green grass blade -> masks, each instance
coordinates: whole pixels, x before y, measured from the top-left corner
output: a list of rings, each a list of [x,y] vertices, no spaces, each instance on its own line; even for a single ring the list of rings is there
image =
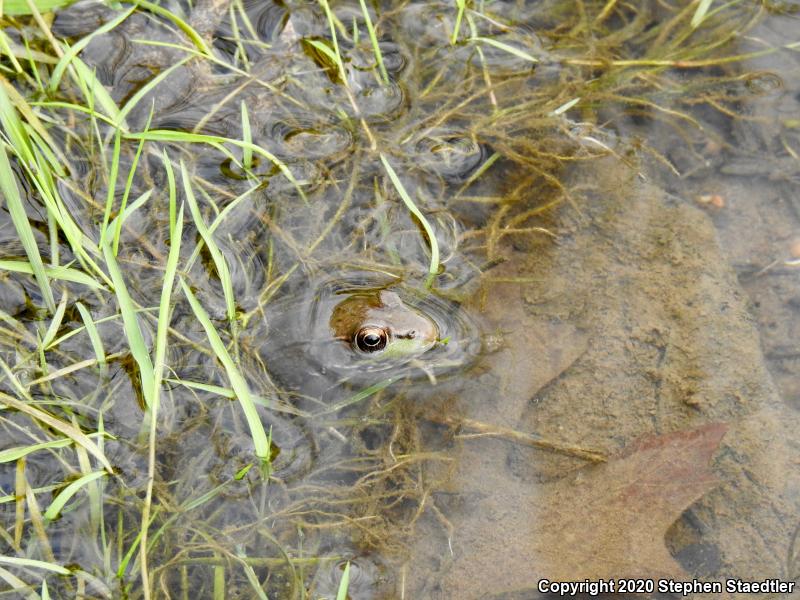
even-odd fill
[[[114,287],[123,321],[123,326],[132,355],[139,369],[141,380],[141,388],[148,408],[152,408],[152,395],[154,373],[152,362],[141,331],[133,302],[128,292],[121,272],[109,245],[107,242],[103,247],[103,251],[106,262]]]
[[[43,337],[40,345],[43,349],[48,347],[51,342],[52,342],[61,326],[67,303],[68,296],[65,292],[57,307],[50,324]]]
[[[42,138],[38,132],[31,127],[25,126],[34,149],[40,153],[43,160],[38,160],[39,164],[46,168],[48,176],[53,174],[59,177],[66,177],[67,173],[65,170],[60,158],[55,155],[54,148],[50,146],[48,142]]]
[[[254,444],[256,455],[264,461],[268,461],[270,456],[270,448],[266,433],[259,417],[248,386],[244,378],[236,367],[233,361],[209,317],[185,282],[181,279],[181,286],[195,314],[205,331],[215,355],[222,364],[227,374],[232,387],[242,408],[249,427]]]
[[[81,488],[89,483],[108,474],[104,471],[96,471],[91,473],[87,474],[72,482],[55,497],[44,514],[45,520],[52,520],[56,518],[66,504]]]
[[[345,566],[340,582],[337,593],[337,600],[347,600],[348,596],[349,583],[350,573],[350,562],[348,561]]]
[[[16,101],[12,101],[11,90],[7,90],[5,85],[0,86],[0,121],[15,153],[24,161],[24,164],[34,164],[35,158],[31,149],[30,139],[16,110],[19,105]]]
[[[156,441],[157,413],[160,403],[160,396],[167,346],[167,335],[171,314],[171,300],[180,252],[184,208],[183,203],[176,217],[170,221],[170,249],[165,270],[159,306],[156,337],[154,345],[154,370],[151,395],[152,399],[150,418],[148,469],[149,478],[146,490],[145,503],[142,513],[142,522],[139,533],[140,539],[146,541],[152,520],[150,514],[152,503],[153,477],[156,467]],[[147,565],[147,544],[143,543],[140,549],[140,560],[142,580],[145,587],[149,586],[149,579]]]
[[[199,507],[218,496],[229,484],[230,480],[224,482],[198,497],[188,501],[182,507],[182,511],[189,511]]]
[[[303,43],[308,44],[323,55],[330,60],[332,64],[336,66],[339,81],[346,85],[346,76],[343,65],[340,61],[340,57],[336,55],[336,51],[332,49],[323,41],[311,39],[304,39]],[[325,71],[330,69],[329,66]]]
[[[457,41],[463,18],[466,7],[466,0],[455,0],[457,8],[456,20],[451,38],[451,45],[455,45]]]
[[[23,69],[19,63],[12,47],[13,42],[4,31],[0,31],[0,54],[7,56],[17,74],[18,73],[22,73]]]
[[[52,93],[56,91],[66,69],[72,61],[96,36],[104,34],[115,28],[131,15],[136,9],[136,7],[132,7],[93,31],[70,47],[68,47],[66,51],[54,68],[50,78],[49,89]]]
[[[16,180],[15,176],[10,164],[5,146],[0,149],[0,189],[3,193],[10,216],[19,238],[28,257],[33,274],[37,282],[48,309],[51,313],[55,310],[55,301],[40,253],[32,229],[25,212],[24,205]]]
[[[249,116],[246,104],[243,100],[241,103],[241,116],[243,135],[243,139],[244,145],[242,149],[242,163],[245,169],[252,169],[253,164],[252,155],[252,135]]]
[[[201,53],[208,57],[212,57],[212,51],[198,33],[187,23],[173,12],[154,3],[144,0],[135,0],[135,4],[145,9],[171,21],[180,29],[183,31]]]
[[[85,326],[81,326],[74,329],[56,339],[52,344],[52,346],[57,346],[61,343],[74,336],[79,334],[85,330]],[[96,324],[107,322],[120,319],[120,314],[113,314],[95,321]],[[144,312],[154,312],[158,310],[155,308],[140,308],[136,311],[137,313]]]
[[[471,38],[473,41],[489,45],[502,50],[532,63],[537,63],[540,61],[531,55],[515,47],[493,39],[485,37],[478,36]]]
[[[44,272],[49,278],[78,283],[94,289],[101,289],[102,287],[97,281],[88,275],[80,271],[64,266],[52,267],[48,266],[44,266]],[[4,270],[28,274],[33,274],[34,270],[31,264],[25,261],[7,260],[0,260],[0,270]]]
[[[141,543],[142,531],[140,530],[130,547],[120,562],[117,571],[117,577],[121,579],[124,577],[128,565],[133,556]],[[159,513],[159,507],[156,507],[148,522],[148,527],[152,524]]]
[[[97,78],[94,71],[89,68],[78,56],[73,58],[73,65],[78,76],[86,91],[87,95],[91,95],[104,110],[106,115],[112,119],[115,123],[119,123],[124,130],[128,129],[127,125],[111,95]]]
[[[251,394],[251,397],[254,403],[274,411],[290,414],[307,418],[311,416],[311,414],[287,403],[269,399],[262,396]],[[215,394],[230,399],[236,399],[236,394],[229,388],[187,380],[167,378],[168,383],[182,385],[190,389],[195,389]],[[333,411],[325,411],[325,413]]]
[[[3,14],[13,16],[25,16],[33,14],[26,0],[4,0],[3,5]],[[43,13],[67,6],[76,0],[36,0],[34,4],[39,11]]]
[[[169,382],[179,384],[191,389],[195,389],[218,395],[226,398],[233,399],[237,398],[235,394],[230,388],[188,380],[168,379]]]
[[[169,220],[171,228],[176,222],[176,202],[177,194],[176,183],[171,161],[168,156],[166,149],[163,149],[162,154],[162,159],[167,177],[168,189]]]
[[[57,146],[38,116],[36,112],[32,110],[31,105],[13,85],[9,81],[4,78],[0,78],[0,87],[4,93],[6,102],[14,106],[29,125],[35,131],[46,141],[47,145],[55,150]],[[65,163],[67,163],[65,156],[59,153],[60,159]]]
[[[110,474],[114,471],[103,453],[92,440],[87,437],[83,432],[69,424],[45,412],[26,402],[21,401],[0,391],[0,402],[33,418],[49,426],[70,438],[76,443],[83,447],[99,461]]]
[[[691,20],[691,26],[694,30],[702,23],[706,16],[709,10],[713,0],[700,0],[698,4],[697,8]]]
[[[260,185],[256,185],[241,194],[227,205],[215,218],[213,222],[208,226],[208,230],[212,235],[216,230],[224,221],[227,216],[252,193],[260,189]],[[185,271],[189,272],[199,256],[205,243],[201,240],[195,247],[185,265]]]
[[[359,0],[374,53],[380,72],[385,84],[389,85],[389,76],[384,64],[376,33],[373,26],[365,1],[366,0]],[[353,31],[357,31],[355,27]]]
[[[60,101],[39,101],[35,102],[31,102],[30,105],[45,108],[60,108],[83,113],[100,120],[109,125],[114,127],[114,123],[112,119],[101,113],[95,111],[89,107],[68,102]]]
[[[134,140],[143,139],[154,141],[219,144],[231,144],[241,148],[247,147],[255,153],[261,155],[275,165],[289,181],[293,184],[304,201],[308,200],[300,185],[285,163],[269,152],[256,144],[248,144],[240,140],[211,135],[168,130],[150,130],[150,131],[124,135],[125,138]]]
[[[225,576],[226,571],[225,566],[221,565],[214,566],[213,593],[213,600],[225,600],[226,596],[226,574]]]
[[[74,440],[68,439],[61,439],[19,447],[15,447],[0,451],[0,463],[6,463],[15,461],[37,451],[44,449],[53,449],[65,447],[72,444]]]
[[[177,219],[170,224],[170,249],[165,270],[159,307],[157,330],[155,343],[154,358],[153,398],[157,401],[159,397],[167,345],[167,334],[170,318],[171,300],[180,252],[184,207],[182,203],[178,212]]]
[[[581,99],[580,97],[576,97],[565,103],[553,110],[550,114],[552,116],[556,116],[560,115],[569,110],[577,104]]]
[[[371,385],[348,398],[334,404],[315,414],[314,417],[318,417],[336,412],[346,407],[357,403],[367,398],[384,389],[396,381],[396,378],[391,377]]]
[[[242,560],[241,565],[245,573],[245,575],[253,590],[256,597],[260,600],[268,600],[268,597],[264,591],[252,566]],[[239,555],[244,559],[245,555]]]
[[[37,190],[48,211],[48,215],[53,218],[66,237],[74,254],[78,257],[82,264],[89,267],[96,272],[97,276],[110,285],[110,281],[88,253],[85,245],[94,251],[93,245],[74,220],[60,197],[47,160],[42,160],[41,154],[48,155],[47,151],[40,148],[40,142],[59,156],[64,164],[68,164],[28,104],[6,80],[0,77],[0,119],[13,148],[28,179]],[[30,128],[38,134],[37,143],[33,144],[25,126],[17,114],[17,110],[26,119]]]
[[[120,110],[119,116],[123,121],[118,121],[114,124],[121,126],[126,116],[130,113],[146,94],[148,93],[158,85],[175,70],[182,66],[192,59],[192,56],[187,56],[168,68],[163,70],[155,77],[137,91],[125,104]]]
[[[333,55],[332,57],[335,61],[339,70],[342,82],[346,87],[348,84],[346,74],[341,57],[341,53],[339,48],[335,24],[335,19],[329,5],[327,0],[318,0],[322,6],[328,22],[333,46]],[[328,53],[331,50],[325,46],[320,44],[318,48],[321,51],[323,46]],[[317,43],[313,45],[317,48]],[[310,42],[313,40],[306,40]]]
[[[117,221],[114,233],[112,248],[114,255],[117,256],[119,241],[121,234],[122,225],[125,219],[125,212],[129,196],[133,185],[133,181],[138,165],[141,154],[144,146],[145,140],[140,140],[132,162],[129,171],[119,209],[121,216]],[[152,107],[145,125],[145,132],[149,128],[152,118],[154,107]]]
[[[15,42],[10,37],[6,37],[8,49],[15,59],[22,59],[42,64],[50,64],[54,65],[58,62],[57,58],[44,52],[32,49],[28,46],[24,48]]]
[[[77,302],[76,307],[81,315],[86,331],[91,343],[99,366],[101,370],[106,370],[106,359],[104,345],[97,329],[96,325],[89,312],[82,303]]]
[[[127,219],[147,202],[154,191],[152,189],[146,191],[142,194],[132,203],[128,206],[126,206],[121,215],[119,215],[112,220],[110,224],[110,228],[116,230],[117,226],[121,227]]]
[[[439,273],[439,250],[438,243],[431,225],[410,197],[396,173],[384,155],[381,153],[380,158],[396,190],[404,203],[409,210],[418,220],[422,226],[427,236],[431,252],[431,259],[429,269],[429,275],[432,277]]]
[[[63,575],[72,575],[71,571],[59,565],[52,563],[38,560],[3,556],[0,556],[0,564],[5,564],[24,567],[36,568],[54,572]],[[101,470],[100,474],[105,474]]]
[[[98,245],[101,249],[105,244],[109,222],[113,206],[116,193],[116,186],[119,170],[119,164],[121,149],[121,131],[118,127],[116,131],[112,156],[111,170],[108,176],[106,202]]]
[[[190,178],[183,161],[181,161],[181,172],[184,190],[192,216],[199,233],[210,253],[222,285],[226,304],[228,319],[233,322],[236,316],[236,310],[232,282],[226,260],[216,243],[213,236],[203,220],[192,188]]]

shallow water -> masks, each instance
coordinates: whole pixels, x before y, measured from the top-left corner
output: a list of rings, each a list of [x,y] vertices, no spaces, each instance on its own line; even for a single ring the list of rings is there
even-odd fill
[[[728,6],[691,31],[692,9],[645,2],[635,10],[615,3],[491,2],[469,10],[452,45],[457,10],[448,2],[370,3],[387,75],[382,80],[359,3],[335,3],[343,74],[317,42],[332,48],[330,26],[319,3],[248,1],[166,5],[194,28],[215,57],[183,62],[192,43],[172,20],[141,9],[80,53],[120,108],[147,91],[125,116],[129,132],[165,131],[136,157],[138,140],[122,136],[114,209],[153,191],[121,227],[118,263],[138,313],[145,344],[152,350],[170,234],[169,163],[185,213],[178,274],[196,294],[256,400],[256,416],[270,434],[270,465],[259,465],[246,416],[194,310],[176,286],[154,446],[138,370],[111,289],[52,281],[65,314],[43,359],[36,348],[51,321],[34,277],[0,270],[0,356],[7,365],[0,390],[92,432],[109,432],[101,446],[116,472],[84,487],[52,522],[38,518],[68,481],[101,466],[73,446],[40,450],[0,464],[3,555],[68,565],[73,576],[46,575],[53,597],[144,598],[138,543],[151,461],[153,478],[146,560],[150,597],[294,598],[334,598],[346,563],[351,563],[349,598],[539,598],[541,579],[798,580],[798,461],[797,306],[799,58],[793,48],[729,62],[716,59],[797,43],[795,6]],[[115,130],[64,107],[40,106],[53,137],[69,163],[57,192],[91,246],[101,238]],[[371,362],[331,335],[330,314],[343,297],[386,288],[437,323],[441,342],[423,354]],[[66,237],[51,235],[42,201],[15,162],[41,255],[65,264],[77,259]],[[120,13],[96,4],[79,4],[56,15],[52,33],[74,43]],[[62,437],[18,411],[0,412],[0,451]],[[430,242],[392,185],[382,154],[429,222],[442,259],[436,274],[429,277]],[[258,148],[248,169],[240,145],[165,140],[176,131],[251,140]],[[26,259],[6,206],[0,214],[0,259]],[[108,364],[80,364],[96,355],[77,302],[95,319]],[[43,571],[11,564],[8,571],[39,593]],[[26,22],[6,23],[12,41],[38,36]],[[81,102],[81,91],[66,78],[57,98]],[[7,75],[32,103],[32,78]],[[218,252],[209,252],[199,220],[211,227]],[[9,596],[23,585],[3,578]]]

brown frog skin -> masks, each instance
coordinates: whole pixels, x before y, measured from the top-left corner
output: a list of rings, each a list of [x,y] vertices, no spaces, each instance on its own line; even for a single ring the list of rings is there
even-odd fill
[[[397,293],[387,290],[376,292],[351,295],[336,305],[331,314],[329,325],[334,338],[348,344],[357,353],[376,357],[383,356],[391,356],[395,357],[421,354],[435,345],[438,339],[439,333],[437,326],[431,319],[404,303]]]

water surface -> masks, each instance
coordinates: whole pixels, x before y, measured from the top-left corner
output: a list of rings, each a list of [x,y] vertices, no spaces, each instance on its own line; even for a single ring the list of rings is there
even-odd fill
[[[84,487],[53,522],[36,517],[69,481],[100,466],[73,446],[40,450],[0,465],[3,555],[66,565],[73,575],[46,574],[50,593],[57,597],[334,598],[346,563],[351,563],[349,598],[539,598],[538,581],[629,578],[796,580],[798,523],[796,338],[798,93],[797,20],[791,5],[726,5],[693,28],[694,5],[539,2],[479,2],[460,18],[451,2],[368,3],[385,71],[381,71],[359,3],[334,3],[336,45],[321,3],[238,1],[164,4],[197,32],[192,40],[175,20],[143,7],[86,45],[79,55],[123,111],[117,183],[109,195],[116,129],[84,111],[40,101],[89,102],[68,76],[51,96],[38,92],[32,74],[4,73],[42,118],[67,164],[55,183],[65,209],[94,248],[123,202],[136,208],[121,226],[117,257],[147,348],[152,351],[170,238],[170,177],[185,211],[178,275],[196,295],[256,401],[256,416],[270,435],[269,465],[260,460],[230,376],[180,285],[173,292],[164,381],[152,445],[141,377],[110,284],[96,288],[53,280],[55,297],[66,304],[55,342],[42,354],[36,348],[52,320],[34,277],[2,270],[1,390],[92,432],[106,431],[103,447],[116,472]],[[332,335],[329,316],[343,298],[387,289],[437,324],[440,340],[425,353],[372,362]],[[40,252],[46,261],[87,270],[67,238],[50,227],[44,202],[17,159],[12,160]],[[52,34],[74,44],[129,8],[82,2],[55,15]],[[2,410],[2,451],[61,437],[20,411]],[[27,256],[5,203],[0,214],[0,258],[24,261]],[[40,593],[42,570],[11,565],[7,591]],[[34,27],[24,19],[4,22],[10,40],[48,50]],[[432,276],[430,235],[402,200],[386,162],[429,224],[440,258]],[[96,355],[77,302],[94,319],[108,364],[83,363]],[[146,571],[138,547],[143,511],[150,514]],[[137,152],[142,131],[156,132]]]

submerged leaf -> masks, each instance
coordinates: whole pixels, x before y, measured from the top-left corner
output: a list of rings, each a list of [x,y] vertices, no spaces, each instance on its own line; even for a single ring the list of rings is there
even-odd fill
[[[578,477],[557,483],[541,504],[543,508],[539,513],[535,554],[543,572],[553,579],[682,576],[683,570],[666,549],[665,538],[668,529],[692,503],[719,483],[708,465],[727,429],[725,424],[715,423],[696,429],[646,438],[635,444],[616,459],[583,472]]]
[[[498,519],[467,519],[454,522],[453,546],[465,549],[441,582],[444,590],[459,589],[463,581],[486,564],[493,564],[494,577],[475,586],[475,598],[510,589],[525,598],[539,596],[536,591],[539,580],[572,581],[629,578],[686,578],[686,574],[667,548],[665,538],[668,530],[688,507],[718,484],[709,464],[728,425],[713,422],[697,429],[644,438],[604,464],[586,467],[554,483],[531,486],[530,482],[507,477],[501,465],[480,454],[482,462],[470,461],[465,476],[470,477],[463,496],[476,499],[471,504],[471,511],[491,512],[499,504],[516,507]],[[508,560],[509,547],[513,549],[517,560]],[[520,570],[521,562],[531,567]]]

